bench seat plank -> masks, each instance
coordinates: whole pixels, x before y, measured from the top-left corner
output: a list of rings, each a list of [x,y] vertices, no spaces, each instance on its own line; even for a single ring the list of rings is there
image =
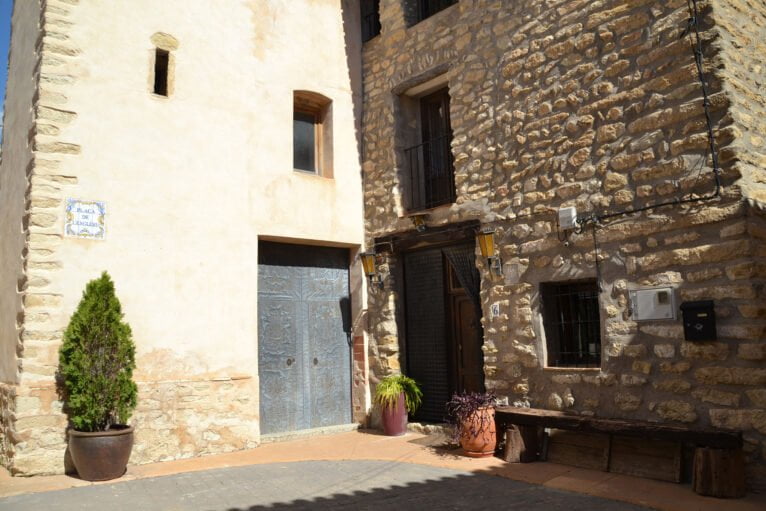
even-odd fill
[[[563,412],[506,406],[498,406],[496,410],[496,421],[503,429],[509,424],[524,426],[534,426],[579,431],[596,432],[634,437],[662,439],[677,442],[682,442],[722,449],[738,449],[742,447],[742,436],[740,432],[713,431],[709,430],[695,429],[679,425],[670,425],[636,420],[606,419],[567,414]]]

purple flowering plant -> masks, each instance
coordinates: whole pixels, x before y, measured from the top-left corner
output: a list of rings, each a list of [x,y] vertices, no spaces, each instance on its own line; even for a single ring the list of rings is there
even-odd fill
[[[463,435],[475,438],[490,426],[489,421],[494,420],[482,414],[477,414],[477,410],[488,407],[494,407],[496,404],[496,397],[494,393],[461,392],[453,394],[452,398],[447,402],[446,407],[447,423],[454,425],[453,439],[457,443]],[[478,422],[469,420],[474,417],[478,418]]]

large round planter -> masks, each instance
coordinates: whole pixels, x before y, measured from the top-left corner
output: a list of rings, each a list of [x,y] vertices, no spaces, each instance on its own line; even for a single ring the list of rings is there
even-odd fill
[[[465,421],[461,425],[461,430],[460,443],[466,455],[470,457],[488,457],[494,454],[496,443],[495,411],[493,407],[480,408]]]
[[[111,430],[99,432],[84,432],[73,430],[69,430],[69,449],[72,460],[80,478],[90,481],[103,481],[117,478],[124,475],[133,445],[133,426],[113,426]]]
[[[405,396],[402,392],[393,407],[382,407],[382,420],[384,433],[389,436],[400,436],[405,434],[407,430],[408,417],[407,416]]]

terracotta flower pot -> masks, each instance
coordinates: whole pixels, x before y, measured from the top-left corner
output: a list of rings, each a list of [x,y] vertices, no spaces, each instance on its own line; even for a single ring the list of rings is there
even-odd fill
[[[73,430],[69,430],[69,449],[72,460],[80,478],[90,481],[103,481],[117,478],[124,475],[133,445],[133,426],[113,426],[111,430],[99,432],[84,432]]]
[[[460,443],[466,456],[473,457],[485,457],[492,456],[495,450],[496,442],[495,409],[492,407],[484,407],[478,409],[469,419],[461,424],[461,430]]]
[[[407,430],[408,416],[407,416],[405,396],[402,392],[393,407],[382,407],[382,420],[384,433],[389,436],[400,436],[405,434]]]

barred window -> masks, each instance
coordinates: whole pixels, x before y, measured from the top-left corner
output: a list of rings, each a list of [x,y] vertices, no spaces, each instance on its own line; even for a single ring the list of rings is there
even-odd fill
[[[598,295],[598,286],[596,280],[589,280],[563,283],[541,283],[541,291],[544,326],[548,355],[547,365],[551,367],[600,367],[601,353],[601,331]]]
[[[418,0],[418,21],[421,21],[454,4],[457,3],[457,0]]]

